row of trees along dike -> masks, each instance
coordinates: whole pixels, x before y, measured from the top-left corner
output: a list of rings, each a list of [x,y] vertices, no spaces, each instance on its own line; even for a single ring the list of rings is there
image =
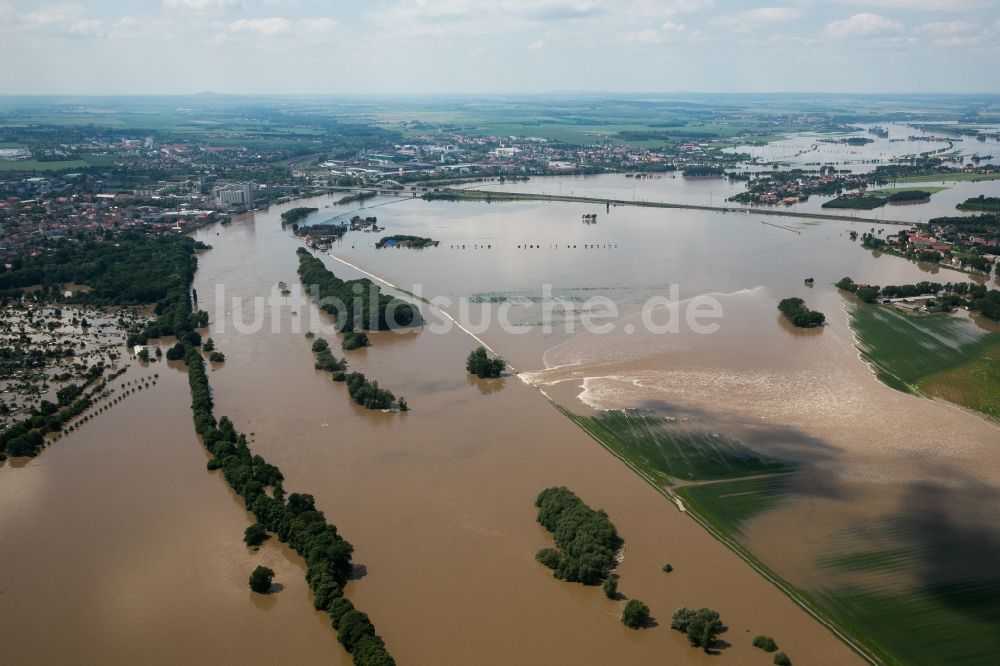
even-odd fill
[[[353,548],[326,519],[324,513],[316,508],[314,498],[309,494],[293,493],[286,498],[283,483],[284,478],[279,469],[251,451],[244,434],[238,433],[230,420],[223,416],[217,421],[213,414],[213,402],[204,359],[192,335],[201,319],[192,309],[188,294],[193,278],[193,270],[171,275],[166,298],[158,304],[159,319],[140,333],[140,337],[169,328],[181,341],[188,372],[193,422],[197,434],[212,457],[207,464],[208,470],[220,470],[228,484],[244,500],[246,508],[253,513],[262,529],[275,535],[302,556],[307,566],[306,578],[314,597],[314,608],[328,613],[339,640],[358,666],[394,666],[394,661],[367,615],[357,609],[342,594],[350,570]]]
[[[796,327],[808,328],[820,326],[825,322],[825,315],[820,312],[809,309],[801,298],[794,297],[781,300],[778,305],[778,310]]]
[[[298,248],[299,265],[298,272],[302,285],[319,300],[319,308],[334,317],[340,331],[351,331],[356,329],[373,330],[389,330],[421,325],[422,318],[417,308],[403,300],[382,294],[380,288],[368,279],[344,280],[338,278],[326,268],[322,261],[303,248]]]
[[[315,358],[315,369],[332,372],[332,380],[346,383],[349,395],[354,402],[368,409],[389,409],[395,406],[401,411],[408,411],[408,405],[405,399],[401,397],[397,400],[394,394],[389,390],[380,388],[377,381],[368,380],[364,374],[356,372],[346,373],[347,363],[346,359],[338,359],[331,353],[329,344],[324,338],[316,338],[312,343],[312,348]]]
[[[466,368],[468,373],[477,375],[480,378],[499,378],[506,367],[506,361],[499,357],[491,360],[488,356],[487,351],[484,346],[479,346],[470,353],[467,358]]]

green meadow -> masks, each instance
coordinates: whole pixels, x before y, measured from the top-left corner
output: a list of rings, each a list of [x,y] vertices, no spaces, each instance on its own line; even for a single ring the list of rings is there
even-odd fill
[[[983,330],[967,319],[949,314],[907,315],[881,305],[856,304],[848,306],[852,327],[857,336],[861,355],[871,366],[880,380],[892,387],[905,392],[920,394],[925,383],[940,392],[949,377],[966,381],[969,391],[985,397],[1000,395],[1000,383],[995,368],[995,352],[991,352],[1000,342],[1000,335]],[[991,353],[994,361],[985,365],[993,368],[993,372],[982,371],[984,354]]]
[[[633,410],[604,412],[597,416],[569,415],[582,428],[607,447],[664,486],[673,480],[684,481],[724,479],[790,471],[792,466],[764,455],[737,440],[715,433],[692,431],[672,420]]]

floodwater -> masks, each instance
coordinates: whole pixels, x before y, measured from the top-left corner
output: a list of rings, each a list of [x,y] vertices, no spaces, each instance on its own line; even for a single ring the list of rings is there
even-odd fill
[[[982,164],[993,163],[1000,159],[1000,141],[991,138],[981,142],[973,136],[962,136],[946,133],[948,123],[939,123],[934,130],[917,129],[904,123],[881,123],[877,125],[889,131],[888,137],[882,138],[866,132],[872,125],[857,125],[854,131],[836,134],[808,132],[792,134],[784,139],[761,146],[741,145],[728,150],[728,152],[748,154],[762,163],[779,163],[799,167],[823,164],[833,164],[857,173],[871,171],[879,164],[887,164],[900,158],[915,157],[925,153],[954,154],[967,160],[978,155]],[[873,141],[860,147],[835,142],[844,136],[861,136]],[[982,131],[995,134],[999,127],[995,125],[982,125]]]
[[[671,612],[681,605],[718,608],[729,626],[723,660],[743,664],[755,653],[748,640],[758,633],[771,632],[787,650],[817,663],[850,663],[856,657],[839,641],[559,414],[538,391],[512,376],[495,383],[468,379],[463,360],[475,342],[462,331],[373,334],[373,347],[346,354],[351,365],[408,400],[412,411],[403,415],[366,411],[349,402],[343,387],[313,369],[306,332],[325,323],[310,304],[292,300],[263,316],[261,333],[245,334],[217,323],[237,316],[232,300],[268,294],[279,279],[294,284],[298,242],[278,227],[278,208],[218,231],[202,230],[198,237],[216,247],[203,257],[195,286],[216,322],[211,333],[228,360],[211,378],[219,414],[229,414],[241,430],[255,433],[254,449],[283,470],[288,490],[314,492],[318,504],[355,547],[360,578],[349,585],[347,594],[372,618],[399,664],[536,663],[660,663],[664,659],[702,663],[715,659],[689,647],[681,635],[668,629]],[[535,523],[534,497],[542,488],[565,483],[589,503],[606,509],[626,541],[620,592],[648,603],[660,626],[639,633],[624,629],[617,618],[623,602],[606,600],[598,589],[557,582],[532,557],[537,549],[551,544],[551,537]],[[357,274],[328,258],[327,264],[341,277]],[[668,577],[659,568],[668,560],[676,570]],[[347,237],[357,245],[370,237],[359,233]],[[394,207],[377,208],[380,221]],[[416,200],[398,207],[426,205]],[[439,260],[436,271],[448,270]]]
[[[482,338],[523,372],[521,376],[565,407],[584,414],[594,409],[646,408],[708,430],[734,436],[767,453],[802,463],[806,471],[788,503],[741,526],[744,543],[766,563],[794,583],[818,592],[854,579],[831,571],[821,557],[851,541],[860,549],[912,548],[914,560],[891,577],[894,585],[934,584],[990,575],[973,534],[989,545],[1000,535],[998,516],[983,508],[1000,500],[1000,430],[996,424],[953,405],[902,394],[879,383],[858,355],[842,295],[832,285],[843,276],[878,284],[967,280],[966,274],[868,252],[848,239],[851,229],[891,234],[895,227],[831,221],[805,221],[694,211],[600,206],[595,204],[525,202],[492,204],[407,201],[378,208],[379,223],[389,232],[429,236],[441,241],[437,248],[420,251],[377,249],[363,236],[349,236],[331,253],[424,297],[448,297],[450,314],[480,326]],[[684,322],[677,333],[650,334],[643,323],[643,305],[649,298],[668,295],[676,284],[679,317],[700,297],[710,296],[723,310],[716,333],[699,334]],[[796,295],[828,316],[823,330],[798,331],[777,316],[776,301]],[[594,297],[606,299],[616,309],[605,332],[585,331],[580,312],[566,314],[564,308]],[[861,526],[924,522],[916,529],[889,535],[873,528],[866,538],[855,532]],[[655,324],[668,322],[666,307],[648,311]],[[499,326],[500,304],[508,306],[512,327]],[[553,306],[552,326],[546,330],[542,301]],[[943,575],[944,561],[932,561],[947,549],[951,570]],[[595,179],[602,196],[610,190],[609,178]],[[597,213],[597,224],[582,224],[583,213]],[[462,296],[473,300],[463,318]],[[591,195],[573,178],[576,194]],[[805,277],[816,278],[813,288],[802,284]],[[781,537],[801,533],[801,541]],[[988,329],[971,319],[969,327]]]
[[[131,394],[31,459],[9,460],[0,467],[0,621],[6,627],[2,663],[13,664],[337,663],[343,652],[327,622],[312,611],[301,560],[281,544],[268,541],[258,553],[244,546],[241,535],[252,519],[218,473],[206,472],[207,455],[193,435],[185,369],[159,361],[144,368],[137,363],[113,383],[116,397],[125,395],[126,383],[159,375],[156,385]],[[246,584],[251,570],[260,563],[273,568],[284,589],[268,598],[253,595]]]
[[[919,267],[891,257],[876,258],[847,239],[850,222],[763,224],[768,218],[689,211],[535,203],[487,204],[378,200],[364,208],[392,233],[428,235],[442,242],[428,251],[375,250],[373,234],[351,233],[332,253],[413,292],[454,299],[443,309],[462,319],[460,296],[490,302],[511,307],[512,329],[488,321],[480,336],[527,374],[488,383],[467,378],[463,360],[476,341],[458,329],[434,333],[435,310],[425,310],[429,325],[415,332],[373,334],[373,347],[346,353],[349,364],[409,401],[411,413],[366,412],[349,401],[344,386],[315,370],[305,331],[330,326],[311,304],[297,298],[295,239],[279,225],[281,210],[300,205],[319,206],[318,220],[341,210],[321,198],[277,207],[196,232],[213,249],[201,254],[195,287],[213,322],[209,333],[228,360],[210,374],[218,415],[229,415],[253,440],[252,449],[282,469],[288,492],[309,492],[355,548],[356,575],[347,593],[372,619],[399,664],[747,663],[765,658],[749,645],[753,635],[770,634],[794,660],[815,665],[858,662],[847,647],[554,409],[536,387],[574,411],[640,405],[680,414],[769,451],[806,461],[830,489],[863,482],[896,489],[928,478],[932,464],[947,455],[952,483],[995,487],[997,427],[948,405],[904,396],[880,385],[857,357],[840,297],[830,284],[845,275],[882,284],[925,279]],[[272,540],[255,554],[240,539],[251,519],[220,477],[205,470],[206,455],[192,433],[185,375],[158,362],[121,379],[159,371],[158,386],[137,393],[25,464],[0,466],[0,619],[21,629],[5,639],[4,663],[349,662],[322,614],[312,611],[300,561]],[[606,600],[598,589],[555,581],[532,557],[552,539],[535,521],[534,498],[542,488],[562,484],[607,512],[626,542],[619,591],[648,603],[659,626],[634,633],[617,621],[623,602]],[[651,335],[639,324],[646,299],[668,293],[674,283],[681,301],[712,294],[724,308],[718,332]],[[763,560],[796,582],[818,580],[809,549],[767,536],[793,525],[775,511],[746,529]],[[669,629],[670,614],[679,606],[715,608],[727,623],[721,657],[705,655]],[[601,296],[617,310],[610,335],[582,331],[579,313],[560,314],[552,332],[541,325],[547,284],[563,304]],[[797,295],[828,315],[829,327],[805,333],[788,328],[776,317],[776,299]],[[271,566],[284,590],[264,600],[250,595],[245,578],[258,562]],[[261,329],[249,332],[253,298],[277,295],[278,280],[293,286],[293,296],[259,308]],[[837,493],[816,525],[840,526],[851,498]],[[342,278],[358,274],[330,257],[324,260]],[[879,509],[898,510],[899,504],[880,494]],[[598,213],[597,225],[581,224],[584,212]]]

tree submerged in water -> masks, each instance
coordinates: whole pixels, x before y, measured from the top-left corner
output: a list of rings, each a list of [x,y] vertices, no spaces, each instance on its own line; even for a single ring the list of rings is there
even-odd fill
[[[672,615],[671,628],[685,633],[691,645],[695,647],[700,647],[707,652],[715,641],[717,635],[722,629],[723,625],[718,612],[705,608],[696,611],[682,606]]]
[[[631,599],[626,604],[621,617],[622,623],[626,626],[633,629],[638,629],[648,625],[650,618],[650,611],[647,605],[636,599]]]
[[[259,594],[267,594],[269,593],[274,575],[274,571],[269,568],[258,565],[249,578],[249,585],[252,590]]]
[[[481,378],[498,378],[506,367],[506,362],[501,358],[490,359],[487,354],[485,347],[481,346],[471,352],[467,358],[467,370],[470,374],[474,374]]]

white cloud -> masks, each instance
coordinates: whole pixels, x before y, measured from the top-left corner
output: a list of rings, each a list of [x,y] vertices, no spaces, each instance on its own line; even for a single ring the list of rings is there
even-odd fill
[[[760,28],[766,25],[791,22],[801,17],[802,13],[798,8],[784,6],[786,7],[761,7],[740,12],[735,14],[715,16],[712,20],[712,25],[742,32],[749,32]]]
[[[496,0],[492,2],[483,2],[479,0],[397,0],[391,4],[373,12],[372,16],[382,29],[410,35],[451,37],[459,35],[478,35],[503,33],[542,23],[552,23],[581,21],[605,15],[614,7],[609,0]]]
[[[629,16],[642,17],[671,17],[698,13],[713,8],[715,4],[714,0],[636,0],[623,12]]]
[[[213,38],[212,42],[221,43],[242,40],[265,39],[294,34],[296,39],[317,39],[331,35],[338,29],[339,24],[336,20],[326,17],[317,17],[292,20],[282,17],[263,17],[265,18],[238,19],[224,26]]]
[[[337,21],[333,19],[324,17],[302,19],[297,25],[305,32],[314,35],[332,34],[337,29],[339,25]]]
[[[240,0],[162,0],[162,5],[165,10],[174,12],[217,13],[246,8]]]
[[[657,44],[676,41],[691,34],[686,26],[672,21],[666,21],[657,29],[648,28],[624,34],[623,40],[628,43],[647,44]]]
[[[9,5],[0,6],[0,18],[2,18],[2,28],[24,31],[37,31],[61,36],[83,38],[99,38],[107,36],[107,32],[101,20],[87,18],[85,7],[75,4],[59,4],[42,7],[31,12],[21,13]]]
[[[532,51],[539,51],[545,48],[546,43],[544,39],[538,39],[531,43],[526,46],[526,49]]]
[[[867,7],[874,7],[907,11],[936,11],[945,12],[964,11],[988,8],[993,4],[991,0],[840,0],[841,4],[860,5]]]
[[[931,22],[917,27],[915,31],[919,33],[925,33],[933,35],[951,35],[960,33],[969,32],[975,29],[976,25],[966,21],[957,20],[959,21],[941,22]]]
[[[865,12],[853,15],[849,18],[834,21],[827,24],[825,31],[826,35],[835,39],[848,39],[866,37],[874,37],[884,35],[888,33],[898,33],[903,31],[903,25],[899,22],[874,13]]]

